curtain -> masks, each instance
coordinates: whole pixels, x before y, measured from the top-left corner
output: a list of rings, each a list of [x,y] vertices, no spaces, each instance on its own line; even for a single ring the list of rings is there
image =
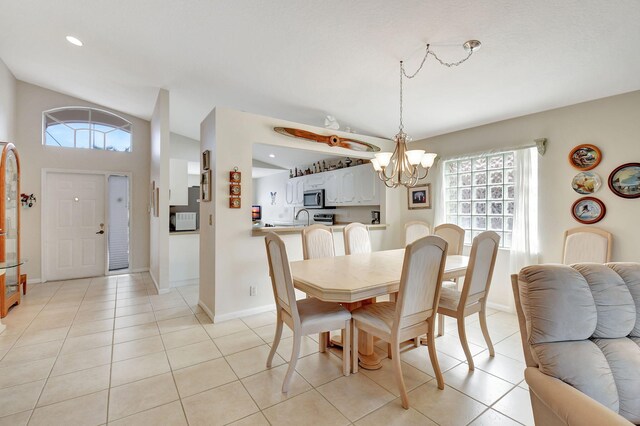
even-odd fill
[[[510,273],[517,273],[525,266],[537,264],[539,255],[538,242],[538,158],[537,149],[533,148],[515,150],[516,181],[514,222],[510,258]]]
[[[434,221],[433,228],[441,224],[446,223],[446,194],[444,181],[445,175],[445,170],[444,161],[438,161],[437,166],[438,166],[436,178],[434,182],[434,199],[436,200],[435,207]]]

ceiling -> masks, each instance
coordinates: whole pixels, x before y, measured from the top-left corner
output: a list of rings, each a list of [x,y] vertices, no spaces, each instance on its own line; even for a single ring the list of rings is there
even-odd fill
[[[482,40],[483,48],[459,68],[444,68],[430,58],[418,77],[405,83],[405,126],[408,133],[418,139],[548,109],[640,89],[640,59],[636,43],[640,42],[640,1],[564,0],[496,0],[489,2],[466,1],[404,0],[400,2],[377,0],[274,1],[252,0],[114,0],[98,2],[82,0],[5,0],[0,15],[0,57],[18,79],[148,119],[151,115],[159,87],[171,91],[171,131],[198,139],[200,123],[215,105],[321,126],[327,113],[335,116],[341,124],[364,134],[386,137],[395,135],[398,123],[399,60],[404,59],[410,73],[420,64],[427,41],[444,60],[455,61],[465,55],[460,44],[471,38]],[[68,44],[64,38],[70,33],[85,42],[82,49]]]

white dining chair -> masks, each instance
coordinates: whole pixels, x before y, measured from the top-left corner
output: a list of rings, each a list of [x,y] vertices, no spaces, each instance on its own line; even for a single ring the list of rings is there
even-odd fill
[[[361,253],[371,253],[371,245],[369,232],[367,227],[360,223],[354,222],[344,227],[343,232],[344,246],[346,255]]]
[[[464,245],[465,231],[464,229],[454,224],[445,223],[437,226],[434,229],[434,234],[446,240],[448,244],[448,251],[447,255],[462,255]]]
[[[330,257],[335,256],[335,248],[332,230],[325,225],[317,224],[316,224],[303,228],[302,233],[303,258],[306,260],[310,259]]]
[[[288,392],[289,385],[299,356],[302,337],[311,334],[321,333],[341,328],[345,336],[343,350],[343,374],[348,377],[350,370],[350,329],[351,315],[348,310],[336,303],[325,302],[315,298],[296,300],[289,262],[285,245],[281,238],[274,233],[268,233],[265,240],[269,269],[276,306],[277,320],[275,336],[267,361],[266,366],[270,368],[282,335],[283,324],[287,325],[293,332],[293,344],[291,357],[282,388],[282,392]]]
[[[568,265],[576,263],[592,262],[597,263],[606,263],[611,261],[612,240],[613,240],[612,234],[599,228],[593,227],[577,227],[565,231],[564,238],[563,261],[562,263]]]
[[[491,357],[495,356],[494,350],[487,327],[486,318],[486,305],[491,282],[499,245],[500,237],[495,231],[485,231],[477,236],[473,241],[467,270],[461,292],[457,290],[455,283],[444,284],[442,290],[437,314],[457,318],[458,333],[470,370],[474,370],[474,363],[467,342],[464,318],[478,312],[480,322],[480,326]],[[444,321],[439,321],[439,335],[444,334]]]
[[[444,380],[438,362],[435,345],[434,327],[447,251],[447,242],[438,236],[427,236],[406,246],[398,295],[396,302],[385,302],[369,304],[352,311],[353,342],[358,342],[358,330],[362,330],[391,344],[392,363],[397,384],[401,395],[402,405],[405,409],[409,409],[409,401],[402,373],[400,354],[400,343],[427,333],[428,339],[428,351],[439,389],[444,389]],[[357,352],[355,349],[352,353],[353,373],[357,372]]]
[[[419,239],[431,234],[430,230],[430,226],[428,223],[421,221],[410,221],[405,224],[405,246]]]

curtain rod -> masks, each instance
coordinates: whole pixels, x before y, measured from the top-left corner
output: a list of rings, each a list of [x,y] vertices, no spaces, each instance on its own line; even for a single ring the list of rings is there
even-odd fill
[[[534,140],[534,143],[529,144],[506,147],[502,147],[484,151],[449,157],[437,157],[437,160],[446,161],[461,159],[470,157],[474,157],[484,155],[489,155],[500,152],[511,151],[526,149],[536,147],[540,156],[544,156],[546,152],[547,138],[539,138]]]

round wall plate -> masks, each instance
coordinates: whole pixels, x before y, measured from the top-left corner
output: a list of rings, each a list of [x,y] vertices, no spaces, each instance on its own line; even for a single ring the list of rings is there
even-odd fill
[[[575,168],[584,171],[590,170],[596,167],[600,162],[602,158],[601,152],[597,146],[586,144],[582,144],[573,148],[568,157],[569,163]]]
[[[585,195],[592,194],[598,191],[602,185],[602,181],[599,175],[593,172],[588,171],[579,173],[572,179],[572,187],[574,191],[580,194]]]
[[[599,199],[592,197],[584,197],[577,200],[572,207],[572,214],[575,220],[583,224],[593,224],[599,222],[606,215],[606,207]]]
[[[613,170],[608,179],[608,184],[613,193],[622,198],[640,198],[640,163],[628,163],[620,166]]]

